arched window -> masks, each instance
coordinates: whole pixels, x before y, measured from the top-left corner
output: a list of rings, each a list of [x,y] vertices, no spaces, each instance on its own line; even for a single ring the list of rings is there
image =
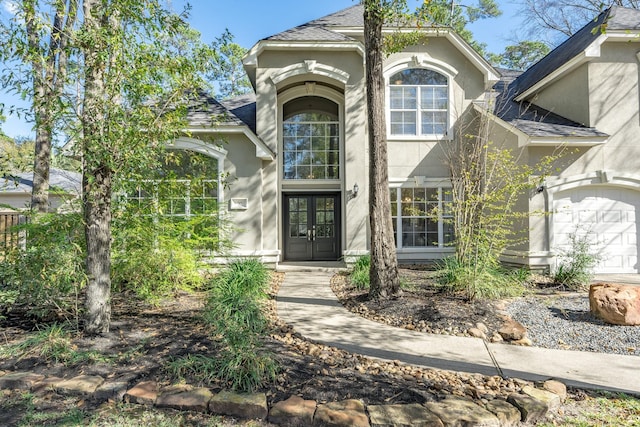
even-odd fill
[[[390,135],[442,135],[446,133],[448,128],[448,110],[449,102],[447,77],[433,70],[417,68],[403,70],[392,75],[389,80],[390,92],[389,96],[390,114]]]
[[[283,152],[284,156],[283,165],[283,175],[285,180],[335,180],[339,179],[340,157],[338,105],[328,99],[316,97],[302,97],[291,101],[284,105],[283,112]]]
[[[219,170],[218,159],[196,152],[188,150],[169,149],[164,152],[159,160],[160,167],[156,170],[149,172],[147,179],[137,181],[134,187],[127,196],[129,209],[135,208],[137,212],[146,215],[159,215],[174,217],[188,217],[200,215],[215,215],[218,210],[218,178]]]

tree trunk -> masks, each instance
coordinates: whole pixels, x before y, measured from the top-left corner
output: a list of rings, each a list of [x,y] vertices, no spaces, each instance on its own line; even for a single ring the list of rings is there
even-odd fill
[[[86,38],[87,42],[83,46],[83,53],[85,69],[83,109],[81,115],[82,127],[83,187],[83,202],[87,251],[86,267],[88,278],[85,306],[86,314],[84,329],[87,334],[102,334],[109,331],[111,311],[110,293],[111,289],[110,267],[111,225],[112,170],[108,163],[109,149],[103,145],[109,142],[104,127],[105,119],[104,104],[106,100],[105,79],[108,58],[104,53],[105,48],[104,43],[110,20],[106,18],[101,0],[84,0],[84,24],[86,34],[95,36]]]
[[[396,252],[390,205],[385,117],[384,110],[383,44],[382,31],[384,20],[384,6],[380,0],[365,0],[364,24],[366,61],[366,71],[369,148],[369,209],[371,237],[370,298],[383,298],[395,295],[399,292],[399,281]]]

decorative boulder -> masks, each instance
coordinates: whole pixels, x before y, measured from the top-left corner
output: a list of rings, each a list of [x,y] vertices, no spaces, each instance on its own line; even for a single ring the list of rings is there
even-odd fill
[[[618,325],[640,325],[640,286],[599,283],[590,286],[589,294],[590,310],[593,314],[608,323]]]

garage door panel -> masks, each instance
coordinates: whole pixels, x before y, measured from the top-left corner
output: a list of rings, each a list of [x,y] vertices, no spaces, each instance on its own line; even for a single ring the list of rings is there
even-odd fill
[[[582,234],[587,233],[588,241],[603,256],[595,271],[601,273],[613,273],[638,272],[638,237],[637,212],[640,207],[640,193],[629,189],[598,186],[590,186],[558,193],[555,198],[553,219],[554,229],[554,248],[559,249],[568,249],[571,244],[570,235],[574,233]]]

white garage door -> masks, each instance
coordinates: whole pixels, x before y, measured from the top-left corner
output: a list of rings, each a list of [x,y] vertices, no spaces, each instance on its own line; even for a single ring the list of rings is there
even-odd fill
[[[638,263],[638,239],[637,234],[639,230],[636,219],[636,212],[640,212],[640,192],[616,187],[589,186],[582,188],[560,192],[554,197],[554,212],[553,216],[554,234],[553,249],[567,249],[570,244],[570,235],[577,230],[580,235],[587,235],[595,250],[600,253],[601,259],[596,269],[596,273],[640,273]]]

